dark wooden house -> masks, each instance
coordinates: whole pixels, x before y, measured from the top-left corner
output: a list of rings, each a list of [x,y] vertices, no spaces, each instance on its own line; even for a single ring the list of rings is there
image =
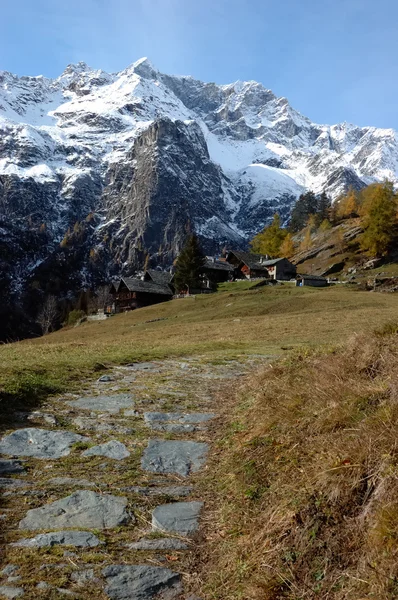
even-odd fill
[[[329,285],[328,281],[325,277],[314,275],[301,274],[296,276],[296,286],[302,287],[304,286],[321,287],[325,287]]]
[[[118,313],[123,312],[166,301],[172,299],[173,295],[173,291],[169,285],[156,283],[151,280],[146,280],[124,277],[112,283],[110,290],[113,300],[113,312]]]
[[[296,269],[295,265],[285,258],[270,259],[265,255],[236,251],[230,251],[227,255],[227,262],[233,266],[235,270],[235,277],[243,279],[269,278],[276,280],[290,280],[296,276]]]
[[[217,259],[215,258],[207,257],[206,263],[204,264],[203,269],[202,279],[204,287],[208,289],[212,289],[217,284],[233,280],[234,276],[234,267],[230,264],[224,260]]]
[[[145,281],[150,281],[156,284],[164,286],[164,285],[169,286],[173,289],[173,283],[174,274],[170,272],[153,269],[149,269],[145,271],[143,279]]]

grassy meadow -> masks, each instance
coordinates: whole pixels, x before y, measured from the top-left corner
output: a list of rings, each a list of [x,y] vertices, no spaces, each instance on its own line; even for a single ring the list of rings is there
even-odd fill
[[[398,299],[395,295],[361,292],[342,285],[337,285],[330,288],[297,288],[290,284],[257,288],[250,282],[223,284],[218,293],[177,300],[115,316],[105,321],[84,323],[78,327],[66,328],[43,337],[0,346],[0,393],[5,397],[28,397],[76,387],[80,381],[111,365],[167,357],[198,354],[211,358],[220,358],[237,354],[258,354],[282,355],[292,349],[303,346],[333,345],[342,342],[352,333],[372,330],[388,321],[396,319],[398,312]]]

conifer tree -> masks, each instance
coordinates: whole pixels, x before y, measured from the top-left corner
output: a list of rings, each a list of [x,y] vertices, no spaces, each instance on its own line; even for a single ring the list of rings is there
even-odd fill
[[[351,188],[348,193],[339,199],[337,203],[336,210],[337,217],[341,219],[346,219],[356,217],[358,216],[358,200],[357,193]]]
[[[177,292],[188,292],[196,288],[199,288],[201,284],[201,275],[206,259],[201,249],[197,236],[191,234],[175,263],[174,285]]]
[[[331,207],[331,202],[327,195],[325,191],[320,195],[318,202],[316,217],[316,226],[319,227],[323,221],[328,221],[329,219]]]
[[[293,208],[291,215],[290,224],[290,228],[293,233],[299,231],[305,227],[308,221],[309,216],[317,213],[318,207],[318,201],[315,195],[312,191],[309,191],[304,194],[301,194]]]
[[[261,232],[254,237],[250,244],[252,249],[252,252],[267,255],[273,258],[279,257],[281,246],[283,241],[287,235],[287,231],[280,226],[280,218],[278,214],[275,214],[272,223]]]

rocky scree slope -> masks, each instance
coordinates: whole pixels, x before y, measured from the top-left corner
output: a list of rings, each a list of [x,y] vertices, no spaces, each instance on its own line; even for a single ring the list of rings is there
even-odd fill
[[[310,188],[317,192],[326,189],[334,198],[351,185],[357,188],[386,177],[397,182],[398,150],[395,131],[341,124],[332,126],[315,124],[292,108],[285,98],[279,98],[256,82],[238,82],[228,85],[200,82],[192,78],[165,75],[156,70],[147,59],[141,59],[119,73],[111,74],[89,68],[85,63],[70,65],[57,80],[43,77],[19,77],[7,72],[0,72],[0,222],[3,252],[1,257],[9,286],[19,299],[31,289],[68,292],[119,273],[128,273],[142,265],[148,253],[154,263],[168,265],[179,251],[188,230],[195,230],[201,237],[206,250],[211,253],[225,244],[243,247],[249,238],[263,226],[276,210],[286,217],[293,202],[303,190]],[[44,289],[50,277],[63,264],[55,290]],[[32,239],[31,250],[25,252],[26,239]],[[72,229],[60,247],[68,228]],[[17,260],[6,260],[11,253]]]

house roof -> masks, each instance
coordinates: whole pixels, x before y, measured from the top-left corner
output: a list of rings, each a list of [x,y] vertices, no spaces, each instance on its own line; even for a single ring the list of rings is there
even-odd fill
[[[152,269],[148,269],[145,273],[145,279],[147,282],[149,278],[151,280],[155,283],[161,285],[166,285],[170,284],[173,278],[173,274],[169,272]]]
[[[279,261],[286,260],[283,258],[279,258],[268,260],[265,255],[236,251],[232,251],[228,253],[233,255],[251,269],[256,270],[262,270],[266,271],[268,267],[276,265]]]
[[[218,270],[229,271],[233,271],[233,266],[230,264],[224,261],[215,261],[207,260],[203,266],[204,270]]]
[[[139,279],[124,277],[118,283],[117,288],[114,282],[115,290],[118,291],[122,282],[125,284],[129,291],[133,292],[137,292],[155,294],[171,296],[173,295],[171,288],[167,284],[163,285],[155,283],[152,281],[144,281]]]
[[[308,274],[299,274],[295,277],[298,279],[316,280],[323,281],[327,281],[327,279],[325,277],[316,275]]]

